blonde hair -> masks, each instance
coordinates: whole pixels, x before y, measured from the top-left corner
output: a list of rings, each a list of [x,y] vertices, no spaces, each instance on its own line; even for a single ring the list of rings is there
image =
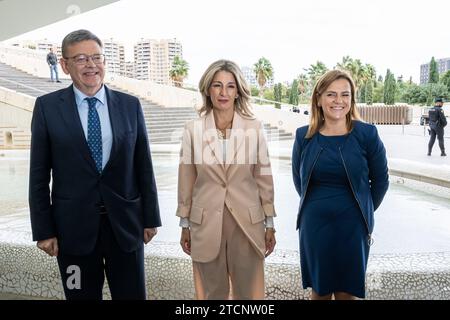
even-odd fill
[[[324,123],[324,116],[322,107],[319,107],[319,98],[333,82],[340,79],[344,79],[349,82],[351,89],[351,98],[350,111],[346,115],[346,126],[349,133],[353,128],[353,124],[352,120],[362,120],[356,107],[356,102],[355,98],[356,94],[356,90],[354,82],[349,74],[340,70],[330,70],[320,77],[315,86],[312,94],[311,113],[310,121],[308,131],[305,137],[310,138],[321,129]]]
[[[209,66],[202,76],[199,82],[199,90],[202,96],[203,104],[199,111],[200,116],[208,114],[214,108],[210,97],[209,96],[209,90],[215,75],[220,71],[225,71],[233,74],[238,92],[238,98],[235,99],[234,104],[235,111],[239,113],[242,116],[249,118],[253,118],[253,114],[251,110],[250,101],[251,96],[249,87],[242,72],[236,63],[228,60],[218,60]]]

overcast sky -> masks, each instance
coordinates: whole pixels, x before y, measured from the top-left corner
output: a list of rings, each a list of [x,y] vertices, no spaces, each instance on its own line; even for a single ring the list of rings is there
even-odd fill
[[[178,38],[183,46],[183,54],[190,66],[189,83],[197,84],[202,73],[211,62],[221,58],[234,60],[241,66],[252,66],[262,55],[270,60],[274,68],[276,82],[290,81],[310,65],[319,60],[331,68],[346,55],[374,65],[378,73],[384,76],[388,67],[396,76],[403,75],[405,80],[412,76],[415,82],[419,82],[420,64],[428,62],[432,56],[439,58],[450,57],[450,29],[446,20],[450,12],[450,1],[442,0],[378,0],[374,1],[352,0],[315,0],[311,1],[289,0],[260,0],[256,1],[236,0],[219,1],[207,0],[151,0],[122,0],[116,3],[88,12],[77,15],[65,20],[17,37],[12,40],[48,39],[59,43],[68,32],[82,28],[91,30],[101,38],[112,38],[126,45],[127,60],[132,60],[132,44],[141,38]]]

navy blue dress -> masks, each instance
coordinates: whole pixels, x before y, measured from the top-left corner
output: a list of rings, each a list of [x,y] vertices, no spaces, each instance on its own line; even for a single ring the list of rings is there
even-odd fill
[[[320,295],[325,295],[335,292],[345,292],[361,298],[365,298],[365,276],[369,250],[367,242],[367,233],[363,217],[356,200],[353,195],[338,148],[344,144],[347,136],[324,136],[319,133],[319,143],[323,148],[312,172],[301,214],[299,233],[302,280],[304,289],[311,287]]]

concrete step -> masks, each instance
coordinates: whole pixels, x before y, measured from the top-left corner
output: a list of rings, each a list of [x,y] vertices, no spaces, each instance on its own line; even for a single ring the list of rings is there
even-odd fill
[[[144,118],[169,118],[191,119],[196,119],[196,116],[191,114],[184,114],[170,113],[156,112],[154,113],[150,113],[144,114]]]

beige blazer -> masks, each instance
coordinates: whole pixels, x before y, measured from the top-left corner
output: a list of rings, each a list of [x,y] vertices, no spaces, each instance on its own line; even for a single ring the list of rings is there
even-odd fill
[[[230,136],[227,145],[225,159],[222,150],[222,140],[218,139],[213,113],[212,111],[206,116],[187,122],[184,129],[180,158],[178,181],[178,201],[177,216],[189,218],[191,226],[191,259],[198,262],[209,262],[215,259],[219,253],[221,238],[224,205],[225,204],[260,256],[264,258],[265,248],[265,228],[264,221],[266,216],[275,216],[273,180],[262,123],[255,119],[247,119],[235,112]]]

